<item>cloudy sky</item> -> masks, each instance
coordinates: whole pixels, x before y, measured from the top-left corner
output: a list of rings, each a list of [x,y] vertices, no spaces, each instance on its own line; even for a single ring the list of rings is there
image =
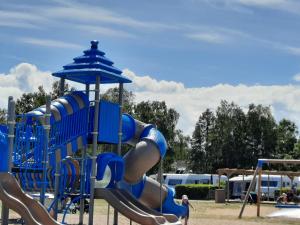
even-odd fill
[[[181,115],[178,127],[188,134],[192,133],[195,122],[202,111],[208,108],[214,110],[222,99],[235,102],[245,108],[250,103],[270,105],[277,121],[284,117],[294,120],[300,127],[300,53],[300,1],[296,0],[170,0],[140,1],[136,0],[118,1],[87,1],[67,1],[27,0],[26,4],[21,0],[0,0],[0,107],[6,107],[7,98],[10,94],[18,98],[22,93],[33,91],[41,84],[49,91],[52,80],[51,73],[61,69],[63,65],[70,63],[75,56],[81,55],[83,50],[89,48],[89,41],[95,39],[99,40],[101,49],[107,53],[107,57],[115,61],[115,66],[123,70],[125,74],[134,81],[125,87],[135,92],[137,102],[145,100],[165,100],[168,106],[175,108]]]

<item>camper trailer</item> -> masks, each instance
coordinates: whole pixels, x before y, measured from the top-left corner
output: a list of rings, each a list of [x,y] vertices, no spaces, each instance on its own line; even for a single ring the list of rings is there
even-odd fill
[[[164,184],[174,188],[176,185],[185,184],[207,184],[218,185],[219,181],[219,176],[215,174],[163,174],[164,182]],[[221,176],[221,182],[225,182],[227,180],[226,176]]]
[[[292,182],[290,178],[286,176],[282,176],[278,175],[262,175],[261,190],[262,195],[269,199],[274,199],[275,197],[275,190],[280,190],[281,186],[283,188],[291,188],[293,184],[299,187],[300,187],[300,178],[296,177]],[[232,178],[229,181],[229,183],[231,198],[235,199],[238,198],[242,198],[242,197],[248,189],[250,185],[251,180],[253,179],[253,175],[245,176],[244,177],[240,175]],[[255,191],[257,194],[258,186],[258,182],[257,184],[258,177],[256,177]]]

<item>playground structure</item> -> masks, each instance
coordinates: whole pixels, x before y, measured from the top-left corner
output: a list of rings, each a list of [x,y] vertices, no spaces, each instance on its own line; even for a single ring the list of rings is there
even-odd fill
[[[12,209],[22,216],[26,224],[39,225],[65,224],[64,219],[71,204],[76,203],[80,204],[79,224],[83,224],[83,220],[88,198],[89,225],[94,225],[94,198],[104,198],[109,204],[115,208],[114,224],[118,224],[117,212],[140,224],[148,225],[165,224],[182,224],[178,218],[186,214],[185,208],[175,203],[173,198],[174,194],[172,190],[144,175],[147,171],[162,160],[166,153],[167,147],[165,138],[153,125],[144,123],[135,119],[131,116],[122,112],[123,100],[123,84],[132,82],[122,75],[122,71],[113,66],[113,62],[106,57],[104,52],[98,50],[98,41],[92,41],[90,49],[85,51],[83,56],[74,58],[74,62],[65,66],[62,70],[52,75],[60,78],[60,97],[51,102],[47,95],[46,104],[23,115],[15,115],[15,104],[11,96],[8,101],[8,117],[7,124],[0,127],[0,156],[2,160],[0,167],[0,199],[2,203],[2,225],[7,225],[9,216],[8,209]],[[119,83],[119,100],[118,104],[100,100],[100,84],[112,84]],[[75,81],[86,85],[85,91],[77,91],[70,93],[64,94],[65,80]],[[98,145],[104,143],[117,145],[117,152],[96,154]],[[49,214],[44,206],[46,192],[54,192],[54,199],[48,210],[53,212],[53,219]],[[133,148],[123,158],[121,155],[121,143],[129,143]],[[40,192],[40,203],[24,192]],[[62,223],[57,222],[57,214],[61,209],[64,214]],[[94,95],[94,100],[90,101],[91,84],[95,84]],[[87,150],[88,144],[92,144],[92,155],[88,157]],[[71,203],[65,206],[67,198],[71,198]],[[81,151],[81,157],[76,156],[77,151]]]
[[[273,159],[259,159],[255,170],[253,176],[253,178],[248,189],[241,209],[239,214],[239,218],[241,219],[251,191],[253,189],[256,182],[256,177],[258,176],[258,182],[257,204],[257,217],[260,217],[260,213],[261,195],[261,190],[262,172],[262,168],[264,164],[291,164],[298,165],[300,164],[300,160],[293,160]]]

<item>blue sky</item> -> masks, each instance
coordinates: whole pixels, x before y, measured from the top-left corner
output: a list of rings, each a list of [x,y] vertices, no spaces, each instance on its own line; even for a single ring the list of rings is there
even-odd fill
[[[191,93],[184,98],[194,99],[193,94],[203,94],[207,90],[212,91],[216,87],[238,89],[245,86],[248,91],[244,96],[253,96],[250,92],[259,87],[272,89],[274,86],[280,88],[297,87],[300,77],[300,54],[300,1],[294,0],[211,0],[119,1],[61,1],[31,0],[26,1],[16,0],[0,0],[0,75],[20,77],[24,73],[28,77],[34,73],[43,74],[60,70],[63,65],[71,62],[73,57],[81,55],[83,50],[89,48],[89,41],[97,38],[100,42],[100,48],[106,52],[108,57],[114,61],[116,66],[128,72],[135,81],[132,89],[137,90],[137,100],[147,99],[150,90],[156,92],[151,94],[149,100],[166,100],[171,107],[180,107],[163,94],[157,95],[158,89],[150,88],[141,83],[143,79],[161,87],[160,92],[165,93],[165,89]],[[264,103],[273,107],[276,118],[287,117],[296,120],[299,125],[300,110],[292,108],[293,102],[288,105],[283,105],[286,100],[272,99],[262,99],[255,97],[244,98],[248,101],[234,99],[232,94],[227,98],[245,106],[251,102]],[[203,108],[214,108],[217,104],[210,105],[207,103],[193,109],[193,111],[181,112],[186,118],[179,126],[190,134],[194,123]],[[227,96],[218,89],[212,96]],[[296,92],[289,99],[298,98],[298,89],[292,89]],[[189,116],[185,114],[194,115],[185,126]],[[19,88],[19,92],[32,90]],[[219,97],[213,101],[219,101]]]
[[[98,39],[101,46],[120,68],[130,68],[140,74],[151,74],[154,78],[181,81],[189,87],[206,86],[222,83],[239,84],[284,84],[293,82],[292,77],[300,71],[300,1],[270,0],[218,0],[136,1],[27,1],[2,0],[0,4],[1,14],[0,19],[1,39],[0,71],[5,72],[11,67],[20,62],[26,61],[34,64],[45,70],[58,70],[66,63],[70,62],[73,57],[81,54],[82,49],[87,48],[91,39]],[[59,47],[55,47],[55,43],[60,43]]]

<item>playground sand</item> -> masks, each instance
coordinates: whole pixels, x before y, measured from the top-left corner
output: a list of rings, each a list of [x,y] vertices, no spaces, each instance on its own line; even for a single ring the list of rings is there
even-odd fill
[[[266,216],[279,210],[272,205],[261,205],[261,218],[256,217],[256,205],[247,205],[245,209],[244,215],[242,220],[237,218],[240,210],[241,205],[240,203],[222,204],[216,204],[212,201],[191,201],[192,205],[195,207],[195,211],[191,209],[190,216],[189,225],[271,225],[269,224],[278,225],[294,225],[299,224],[299,219],[277,218],[269,218]],[[104,201],[100,200],[96,200],[95,208],[94,225],[103,225],[107,224],[107,205]],[[66,221],[69,224],[77,224],[78,220],[78,215],[68,214]],[[119,216],[119,225],[129,225],[129,220],[123,216]],[[110,219],[109,224],[112,224],[113,209],[110,207]],[[11,218],[18,218],[17,214],[12,211]],[[85,224],[87,224],[87,218],[85,215]],[[136,222],[131,224],[136,225]]]

